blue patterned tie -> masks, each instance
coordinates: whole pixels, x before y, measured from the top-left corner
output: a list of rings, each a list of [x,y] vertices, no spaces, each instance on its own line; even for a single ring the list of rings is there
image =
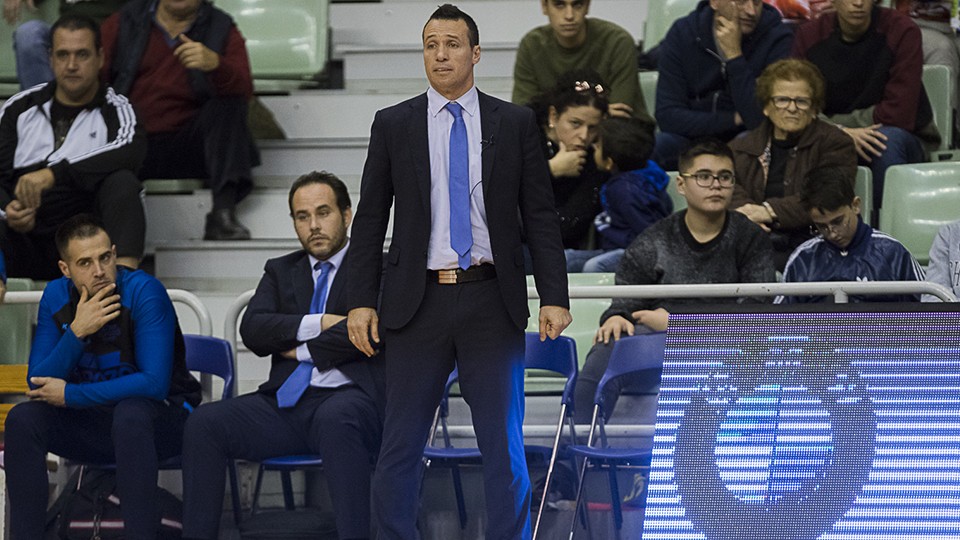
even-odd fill
[[[473,241],[470,219],[469,155],[466,127],[462,115],[462,108],[458,103],[450,102],[444,107],[455,117],[451,128],[449,144],[449,191],[450,213],[450,231],[451,247],[457,254],[460,268],[465,269],[469,267],[471,263],[470,251]]]
[[[295,369],[277,391],[277,398],[278,406],[282,408],[293,407],[300,398],[309,385],[314,365],[311,361],[301,361]],[[310,309],[311,314],[323,313],[328,287],[328,276],[333,264],[326,262],[319,262],[314,266],[320,268],[320,273],[317,279]]]

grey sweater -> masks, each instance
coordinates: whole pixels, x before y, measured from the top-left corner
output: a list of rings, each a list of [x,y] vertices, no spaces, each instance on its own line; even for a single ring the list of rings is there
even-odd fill
[[[728,211],[722,231],[717,237],[703,244],[694,239],[684,221],[686,209],[665,218],[642,232],[627,248],[616,272],[616,285],[737,283],[774,282],[776,278],[772,258],[772,249],[768,235],[763,230],[740,213]],[[744,298],[728,298],[631,299],[619,298],[613,300],[611,307],[601,315],[600,325],[613,315],[620,315],[632,321],[632,311],[662,308],[672,312],[673,306],[696,304],[742,302]]]

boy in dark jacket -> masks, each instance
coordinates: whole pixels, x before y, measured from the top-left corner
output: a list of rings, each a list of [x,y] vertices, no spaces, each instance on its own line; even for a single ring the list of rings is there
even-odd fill
[[[595,226],[599,236],[599,246],[605,252],[587,261],[583,268],[583,272],[613,272],[625,249],[636,236],[649,226],[672,213],[673,204],[665,189],[669,181],[668,175],[655,163],[648,160],[653,147],[653,137],[648,127],[638,119],[611,117],[600,123],[594,158],[599,169],[609,171],[612,176],[601,189],[601,202],[604,210],[595,219]]]

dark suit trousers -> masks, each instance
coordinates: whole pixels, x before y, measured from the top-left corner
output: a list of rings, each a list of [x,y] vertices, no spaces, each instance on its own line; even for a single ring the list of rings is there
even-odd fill
[[[157,501],[158,461],[179,454],[184,422],[189,412],[182,407],[144,398],[128,398],[114,405],[78,409],[57,407],[38,401],[18,404],[10,412],[6,422],[5,469],[11,508],[11,537],[15,540],[34,540],[43,538],[48,496],[48,484],[45,461],[47,452],[86,463],[116,463],[117,496],[124,502],[120,509],[126,526],[126,538],[133,540],[155,540],[160,519]]]
[[[184,537],[216,540],[222,511],[227,461],[232,458],[258,461],[271,457],[300,454],[318,454],[322,456],[335,513],[339,539],[368,538],[370,534],[370,474],[379,444],[378,412],[375,402],[357,386],[348,386],[335,389],[309,388],[294,408],[279,409],[274,395],[256,393],[200,406],[191,414],[185,430],[183,461],[184,499]]]
[[[459,370],[461,391],[471,410],[479,448],[483,455],[483,476],[488,519],[486,533],[488,539],[529,538],[530,485],[523,448],[522,425],[524,410],[523,375],[524,335],[512,322],[503,303],[496,279],[459,285],[427,284],[422,304],[410,323],[399,330],[386,330],[384,335],[387,385],[384,442],[374,479],[374,510],[381,538],[409,540],[416,538],[423,450],[444,384],[456,361]]]

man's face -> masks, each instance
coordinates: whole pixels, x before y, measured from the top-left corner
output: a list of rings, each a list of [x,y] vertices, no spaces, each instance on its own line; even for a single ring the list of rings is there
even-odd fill
[[[589,8],[589,0],[541,0],[542,13],[547,16],[551,27],[556,37],[561,44],[580,44],[586,36],[586,18]]]
[[[83,105],[91,101],[99,88],[99,71],[103,63],[102,51],[95,48],[95,35],[90,29],[71,30],[64,28],[59,28],[53,33],[50,60],[57,86],[56,93],[57,100],[66,105]]]
[[[686,169],[680,171],[681,175],[677,178],[678,192],[686,198],[688,207],[704,214],[713,214],[725,212],[729,206],[733,191],[733,183],[724,183],[713,177],[717,176],[734,175],[734,164],[728,157],[705,154],[696,157]],[[695,177],[699,174],[701,176],[711,175],[708,180],[699,180]]]
[[[710,4],[712,9],[719,14],[730,20],[737,20],[742,34],[747,35],[751,34],[756,28],[762,12],[762,0],[710,0]]]
[[[470,47],[468,26],[464,20],[452,20],[430,19],[423,29],[423,52],[426,75],[430,84],[435,90],[448,99],[452,100],[461,96],[474,85],[473,66],[480,61],[480,45]]]
[[[854,238],[858,225],[858,216],[860,212],[860,197],[855,197],[853,203],[831,211],[824,212],[816,208],[810,209],[809,214],[814,226],[823,236],[829,242],[841,249],[847,248]]]
[[[854,38],[858,37],[868,29],[871,21],[871,14],[874,3],[874,0],[833,0],[833,5],[836,11],[841,30],[844,36]]]
[[[57,262],[63,275],[70,279],[79,292],[86,288],[90,296],[107,286],[115,283],[117,274],[116,257],[116,252],[107,233],[102,230],[95,235],[87,238],[75,238],[69,241],[65,254],[65,259]]]
[[[348,208],[341,213],[338,207],[335,193],[327,184],[312,183],[303,186],[294,193],[292,201],[292,215],[298,239],[305,250],[319,260],[324,261],[336,253],[346,244],[346,231],[352,219],[352,211]]]

